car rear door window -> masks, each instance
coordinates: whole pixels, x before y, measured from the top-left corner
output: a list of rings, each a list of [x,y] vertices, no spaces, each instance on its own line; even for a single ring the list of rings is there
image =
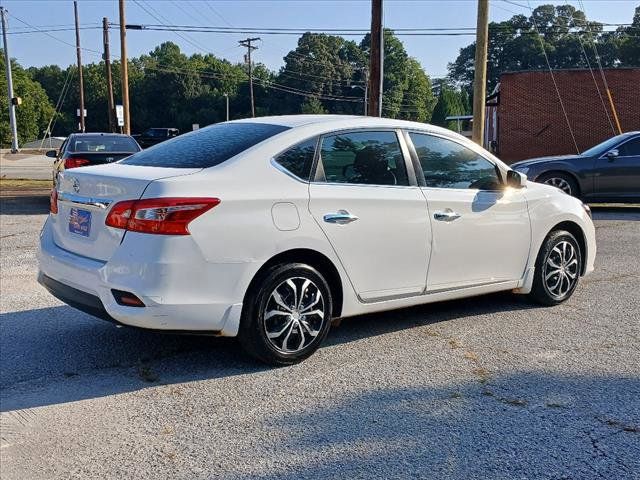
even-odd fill
[[[174,168],[206,168],[218,165],[240,153],[275,135],[289,129],[285,126],[264,123],[234,122],[213,125],[177,137],[135,154],[120,162],[129,165],[150,166]]]
[[[496,166],[486,159],[472,150],[451,140],[432,135],[412,132],[409,135],[413,143],[423,171],[427,187],[440,188],[498,190],[502,184]]]
[[[313,138],[292,147],[275,157],[275,161],[283,168],[297,177],[305,181],[309,180],[317,142],[317,138]]]
[[[404,157],[395,132],[391,131],[362,131],[360,132],[349,132],[325,136],[322,140],[321,152],[321,162],[325,177],[325,181],[329,183],[341,183],[379,185],[409,185]]]

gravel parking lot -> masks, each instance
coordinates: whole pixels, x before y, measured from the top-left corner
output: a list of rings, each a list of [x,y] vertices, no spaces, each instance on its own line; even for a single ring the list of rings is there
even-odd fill
[[[118,328],[62,305],[35,283],[37,237],[47,209],[46,199],[28,202],[2,200],[0,301],[1,475],[2,479],[79,478],[420,478],[572,478],[632,479],[640,477],[640,209],[595,209],[598,249],[596,272],[582,282],[572,300],[557,308],[542,308],[507,293],[348,319],[330,333],[328,344],[302,365],[277,369],[261,366],[242,355],[235,340],[155,334]]]

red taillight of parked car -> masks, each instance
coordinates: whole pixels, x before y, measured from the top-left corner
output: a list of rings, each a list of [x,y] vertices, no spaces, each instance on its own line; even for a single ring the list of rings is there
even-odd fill
[[[109,226],[135,232],[154,234],[175,235],[189,235],[188,224],[196,218],[219,204],[221,199],[213,198],[172,198],[147,199],[121,202],[114,205],[104,223]]]
[[[51,192],[50,197],[50,213],[53,214],[57,214],[58,212],[58,207],[57,203],[58,197],[57,189],[54,187]]]
[[[87,165],[91,162],[90,161],[86,159],[80,158],[67,158],[69,159],[65,159],[64,163],[65,169],[68,169],[75,168]]]

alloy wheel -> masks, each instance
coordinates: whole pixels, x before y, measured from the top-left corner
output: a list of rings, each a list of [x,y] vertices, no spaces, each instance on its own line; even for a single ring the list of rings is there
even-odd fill
[[[555,245],[548,255],[544,265],[544,281],[547,289],[552,296],[559,299],[567,295],[575,285],[578,279],[579,273],[578,271],[579,267],[578,256],[575,248],[569,241],[562,241]]]
[[[572,195],[572,189],[570,183],[566,179],[559,177],[552,177],[547,179],[544,183],[558,188],[563,191],[569,195]]]
[[[321,291],[312,280],[302,277],[291,277],[279,284],[272,292],[266,304],[262,317],[264,331],[269,342],[278,351],[289,354],[299,352],[311,344],[322,330],[325,320],[325,301]]]

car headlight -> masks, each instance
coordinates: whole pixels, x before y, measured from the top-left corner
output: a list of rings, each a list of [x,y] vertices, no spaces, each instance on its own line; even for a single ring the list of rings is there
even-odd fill
[[[582,206],[584,210],[591,219],[592,219],[592,212],[590,208],[587,204],[583,203],[582,202]]]
[[[522,167],[518,167],[514,168],[514,170],[525,175],[527,175],[530,169],[529,167],[523,166]]]

